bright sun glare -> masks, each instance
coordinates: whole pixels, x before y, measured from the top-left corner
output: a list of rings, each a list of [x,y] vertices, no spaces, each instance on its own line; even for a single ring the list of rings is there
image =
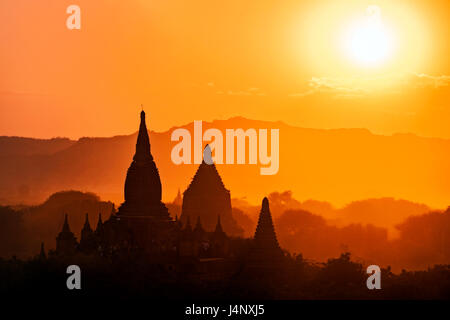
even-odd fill
[[[355,22],[348,30],[345,39],[346,43],[345,45],[347,53],[352,60],[357,63],[368,66],[378,65],[388,59],[392,53],[393,40],[391,34],[384,24],[381,17],[381,9],[377,6],[373,5],[366,8],[366,14],[363,19]]]

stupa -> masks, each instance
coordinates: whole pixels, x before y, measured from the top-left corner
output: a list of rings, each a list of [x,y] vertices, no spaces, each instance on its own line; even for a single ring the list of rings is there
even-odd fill
[[[270,211],[268,199],[265,197],[262,202],[262,205],[257,226],[253,240],[253,245],[248,257],[248,266],[252,267],[269,268],[279,266],[283,261],[284,256],[278,242]]]
[[[170,242],[170,234],[174,226],[174,222],[170,216],[167,208],[162,201],[162,188],[159,173],[151,153],[149,137],[146,125],[145,113],[143,110],[140,115],[140,125],[136,145],[136,150],[131,164],[127,172],[124,191],[125,200],[119,208],[115,219],[119,220],[132,231],[137,246],[143,247],[152,251],[158,251],[163,248],[159,245],[164,239]]]
[[[230,191],[225,187],[214,163],[208,164],[203,160],[196,172],[190,184],[183,194],[182,212],[180,219],[184,224],[189,216],[192,222],[200,218],[204,231],[211,232],[215,230],[218,216],[220,216],[222,225],[225,232],[229,235],[239,235],[242,231],[232,216],[232,211],[230,195]],[[209,148],[208,144],[205,149]]]

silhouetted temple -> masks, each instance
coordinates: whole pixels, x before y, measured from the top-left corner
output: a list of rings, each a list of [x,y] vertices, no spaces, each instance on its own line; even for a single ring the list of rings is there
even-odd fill
[[[63,252],[68,254],[72,254],[75,253],[78,247],[77,241],[74,235],[70,230],[70,228],[68,222],[68,217],[66,213],[65,215],[64,222],[62,230],[59,234],[56,239],[56,251],[59,252]]]
[[[145,118],[145,112],[141,111],[140,126],[137,139],[136,150],[133,160],[127,172],[124,191],[125,201],[119,208],[117,216],[128,229],[130,229],[133,235],[134,244],[150,251],[170,250],[175,245],[174,240],[175,224],[170,216],[167,208],[162,201],[162,188],[159,173],[151,153],[151,148]],[[165,245],[160,244],[165,241]]]
[[[230,195],[230,191],[225,187],[214,163],[208,164],[204,161],[202,161],[190,184],[183,194],[181,221],[185,222],[189,216],[193,222],[200,216],[204,229],[211,232],[215,230],[218,215],[221,216],[223,227],[225,232],[230,235],[239,235],[243,232],[232,216],[232,211]]]
[[[178,264],[176,270],[183,272],[183,268],[194,269],[208,278],[219,277],[225,273],[233,273],[241,269],[241,264],[246,263],[251,267],[273,267],[281,262],[283,255],[276,238],[267,198],[264,198],[258,224],[250,251],[244,243],[251,240],[230,237],[230,235],[239,233],[240,228],[232,217],[231,210],[230,192],[225,187],[214,164],[201,163],[183,197],[181,218],[172,219],[165,204],[161,200],[162,191],[160,176],[151,152],[149,137],[145,121],[145,114],[142,110],[135,154],[127,173],[125,184],[125,200],[116,213],[114,207],[109,218],[103,223],[100,214],[95,231],[91,228],[87,213],[79,244],[70,229],[67,214],[65,218],[62,230],[57,237],[56,255],[93,254],[104,256],[122,254],[139,251],[144,253],[163,266]],[[176,200],[181,201],[180,192]]]
[[[89,223],[88,214],[86,214],[86,218],[85,223],[82,230],[81,231],[81,236],[80,243],[79,247],[81,251],[86,253],[90,253],[94,252],[96,248],[96,244],[94,232],[91,228]]]
[[[261,268],[270,267],[275,267],[282,262],[284,255],[278,243],[270,211],[268,199],[265,197],[262,202],[262,205],[252,247],[248,257],[248,265],[251,267]]]
[[[131,164],[127,172],[124,191],[125,199],[124,203],[119,207],[118,215],[131,220],[135,218],[150,217],[154,220],[166,222],[171,220],[167,208],[162,202],[162,190],[160,176],[152,155],[148,133],[145,120],[145,112],[141,111],[141,121],[136,146],[136,151]]]

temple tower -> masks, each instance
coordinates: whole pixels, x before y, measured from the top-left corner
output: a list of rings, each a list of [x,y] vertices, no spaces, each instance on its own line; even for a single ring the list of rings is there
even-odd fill
[[[99,213],[97,225],[95,232],[98,236],[102,236],[103,232],[103,224],[102,220],[101,213]]]
[[[56,251],[58,254],[65,255],[71,255],[75,253],[77,249],[78,245],[78,244],[74,235],[70,230],[70,228],[68,222],[68,217],[66,213],[62,230],[58,235],[56,239]]]
[[[216,224],[216,219],[217,215],[221,215],[224,231],[231,235],[239,235],[243,232],[232,216],[232,212],[230,195],[230,191],[225,187],[214,163],[208,164],[203,160],[195,174],[189,186],[184,192],[183,196],[182,211],[180,219],[185,222],[188,216],[195,221],[200,216],[204,230],[208,232],[214,231]]]
[[[262,207],[260,213],[258,222],[253,241],[253,245],[248,257],[248,265],[252,267],[277,267],[283,260],[284,255],[278,243],[270,211],[268,199],[265,197],[262,202]]]
[[[162,201],[162,190],[160,176],[151,152],[149,137],[146,125],[145,113],[143,110],[140,115],[140,125],[136,145],[136,150],[131,164],[127,172],[125,183],[124,192],[125,200],[119,208],[116,216],[121,225],[122,225],[132,232],[133,238],[133,245],[143,248],[149,252],[157,253],[172,247],[171,243],[175,241],[173,233],[175,229],[173,220],[169,215],[168,209]]]
[[[152,217],[162,220],[170,220],[167,208],[162,202],[162,188],[159,173],[151,153],[148,133],[145,118],[145,112],[142,110],[140,118],[140,126],[136,144],[136,150],[131,164],[127,172],[124,190],[125,201],[119,208],[118,215],[122,217],[126,216],[133,217],[137,216],[141,217],[145,216]]]
[[[85,223],[81,231],[80,248],[81,251],[88,254],[94,252],[96,248],[96,240],[95,235],[92,229],[91,228],[88,217],[88,214],[86,214],[86,218]]]
[[[213,256],[217,257],[221,257],[225,256],[228,251],[228,238],[222,228],[220,215],[218,215],[217,222],[215,229],[211,236],[210,241],[211,239],[211,249]]]

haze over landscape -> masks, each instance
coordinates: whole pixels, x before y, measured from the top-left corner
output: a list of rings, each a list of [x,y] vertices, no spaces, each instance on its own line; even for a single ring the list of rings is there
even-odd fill
[[[260,176],[259,165],[216,165],[225,185],[231,192],[234,218],[243,231],[239,236],[252,237],[260,208],[257,201],[264,196],[269,196],[271,208],[281,245],[290,252],[301,252],[305,258],[321,262],[346,250],[365,263],[373,261],[398,271],[402,268],[417,269],[448,261],[449,255],[446,237],[442,238],[442,232],[447,233],[449,211],[443,213],[448,204],[446,194],[449,179],[437,179],[437,177],[449,177],[450,141],[445,139],[427,138],[399,134],[391,136],[376,135],[365,129],[309,129],[292,127],[280,122],[258,121],[237,117],[203,124],[203,130],[216,127],[224,133],[226,128],[280,128],[280,170],[276,175]],[[54,234],[61,228],[64,213],[70,213],[73,227],[77,230],[83,225],[85,212],[89,213],[93,220],[100,211],[104,219],[109,216],[113,203],[117,206],[123,202],[124,175],[135,150],[136,134],[106,138],[83,138],[76,140],[61,138],[48,140],[13,137],[0,137],[3,153],[0,157],[0,175],[5,178],[0,181],[0,203],[16,209],[21,219],[12,223],[7,212],[3,237],[12,236],[0,253],[24,256],[32,255],[44,240],[53,249]],[[173,218],[181,213],[180,203],[172,202],[179,190],[183,193],[199,165],[175,165],[170,158],[171,149],[177,143],[170,140],[173,129],[165,132],[150,132],[151,148],[163,183],[163,197]],[[58,192],[65,190],[79,190],[99,195],[76,192]],[[183,126],[193,134],[193,123]]]
[[[450,187],[450,140],[399,134],[391,136],[375,135],[364,129],[344,129],[326,130],[291,127],[280,122],[267,122],[250,120],[240,117],[203,124],[203,129],[216,128],[225,133],[225,128],[280,128],[280,167],[277,175],[265,176],[259,174],[259,165],[217,165],[225,183],[232,192],[232,198],[244,198],[255,205],[262,196],[274,191],[291,190],[295,197],[304,201],[310,199],[327,201],[336,206],[342,206],[356,200],[371,198],[391,197],[425,204],[433,208],[446,208],[448,204],[448,191]],[[54,192],[71,189],[95,192],[103,198],[120,204],[122,200],[124,174],[133,153],[136,134],[106,138],[83,138],[76,141],[67,139],[41,140],[1,137],[2,153],[0,157],[0,198],[3,203],[36,203],[44,200]],[[170,158],[172,148],[177,143],[170,140],[172,129],[165,132],[150,132],[151,146],[162,178],[164,199],[171,202],[179,189],[185,190],[198,165],[175,165]],[[193,135],[193,123],[185,126]],[[149,125],[151,129],[152,121],[150,115]]]

